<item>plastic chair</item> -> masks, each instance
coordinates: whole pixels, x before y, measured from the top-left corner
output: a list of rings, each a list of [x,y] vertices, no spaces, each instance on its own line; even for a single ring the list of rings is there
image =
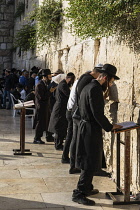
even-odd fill
[[[20,100],[15,98],[13,94],[10,93],[11,100],[13,112],[13,116],[14,118],[19,110],[15,109],[14,108],[15,104],[15,100],[17,103],[21,103],[24,102]],[[35,113],[35,108],[28,108],[30,107],[24,109],[28,110],[32,110],[33,112],[33,114],[25,114],[25,117],[31,117],[32,123],[32,128],[33,128]]]
[[[27,110],[32,110],[33,112],[33,114],[25,114],[25,117],[31,117],[32,123],[32,129],[33,127],[35,115],[35,108],[24,108]]]
[[[16,105],[15,101],[18,103],[22,103],[22,101],[18,99],[16,99],[12,93],[10,93],[11,101],[11,103],[13,111],[13,116],[14,118],[19,110],[14,109],[15,103]]]

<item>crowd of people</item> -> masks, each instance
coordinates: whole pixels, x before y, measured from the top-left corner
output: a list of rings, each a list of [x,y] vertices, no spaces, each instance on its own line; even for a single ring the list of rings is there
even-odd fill
[[[34,100],[35,104],[35,118],[34,123],[35,135],[33,143],[36,144],[44,144],[46,143],[41,139],[45,131],[46,142],[54,142],[54,146],[56,150],[62,150],[62,157],[61,162],[64,164],[70,164],[69,174],[81,173],[77,184],[77,188],[73,190],[72,201],[86,205],[95,205],[94,201],[87,198],[87,196],[93,195],[99,193],[98,189],[94,189],[92,182],[94,176],[101,170],[104,156],[103,148],[102,129],[108,132],[122,127],[116,124],[112,125],[104,114],[104,100],[109,94],[109,89],[115,80],[120,79],[116,75],[117,70],[116,67],[110,64],[99,64],[90,71],[88,71],[75,80],[75,76],[73,72],[65,73],[59,69],[53,74],[50,69],[39,69],[35,67],[32,68],[30,74],[27,70],[18,71],[15,69],[9,70],[5,70],[2,76],[4,83],[2,91],[3,93],[1,100],[1,108],[6,109],[4,108],[10,109],[11,107],[10,93],[12,93],[15,97],[23,100],[27,97]],[[6,97],[8,97],[8,105],[6,108]],[[28,96],[32,94],[32,98]]]

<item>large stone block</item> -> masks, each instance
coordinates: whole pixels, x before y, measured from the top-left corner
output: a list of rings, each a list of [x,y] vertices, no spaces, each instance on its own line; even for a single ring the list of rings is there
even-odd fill
[[[3,6],[6,2],[6,0],[0,0],[0,5],[2,5],[3,3]]]
[[[14,37],[13,36],[14,34],[14,30],[12,29],[10,29],[10,36]]]
[[[11,49],[13,46],[13,44],[11,43],[7,43],[7,49]]]
[[[3,61],[4,63],[11,62],[11,58],[12,60],[11,56],[7,57],[3,57]]]
[[[0,28],[3,29],[9,29],[13,28],[13,22],[7,21],[0,21]]]
[[[14,19],[14,15],[12,14],[4,14],[4,20],[11,21],[15,20]]]
[[[4,37],[0,36],[0,43],[3,42],[3,38]]]
[[[14,6],[12,5],[1,5],[0,10],[2,13],[14,13]]]
[[[3,20],[3,14],[0,13],[0,20]]]
[[[3,59],[2,55],[0,58],[0,63],[2,63]]]
[[[13,42],[13,37],[9,36],[10,37],[4,37],[4,42],[11,43]]]
[[[6,43],[1,43],[0,45],[0,49],[5,49],[3,50],[7,49]]]
[[[8,63],[4,63],[4,69],[11,69],[12,67],[12,63],[10,62]]]
[[[11,55],[11,51],[9,50],[2,50],[1,48],[0,52],[0,56],[10,56]]]
[[[9,36],[10,35],[10,31],[7,29],[0,29],[0,36]]]

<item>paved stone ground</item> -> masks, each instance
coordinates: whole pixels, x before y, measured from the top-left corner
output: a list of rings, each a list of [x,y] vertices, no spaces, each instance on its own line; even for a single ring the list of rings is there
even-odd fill
[[[119,209],[140,210],[140,205],[135,205],[117,206],[113,207],[112,201],[106,198],[105,193],[107,191],[115,191],[115,185],[110,178],[102,177],[94,177],[93,183],[95,187],[101,191],[98,195],[90,197],[92,199],[96,201],[96,206],[92,207],[88,207],[75,203],[71,201],[72,190],[76,187],[79,175],[69,175],[68,171],[69,169],[69,165],[61,163],[61,158],[62,152],[54,149],[53,143],[47,143],[44,145],[36,145],[32,144],[33,139],[34,135],[34,131],[31,127],[31,119],[27,118],[26,121],[26,149],[30,149],[32,153],[32,156],[14,156],[12,149],[19,149],[19,138],[20,120],[19,116],[12,117],[12,110],[0,110],[0,179],[0,210],[82,210],[86,209],[101,210],[115,210]],[[46,140],[43,137],[42,140]]]

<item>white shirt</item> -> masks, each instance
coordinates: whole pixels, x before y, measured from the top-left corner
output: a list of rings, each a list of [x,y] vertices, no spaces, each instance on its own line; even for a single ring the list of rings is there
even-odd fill
[[[71,90],[67,105],[67,110],[71,110],[73,107],[75,102],[76,96],[76,88],[78,80],[76,80],[73,85]]]
[[[53,77],[52,76],[52,81],[53,81],[58,84],[64,79],[66,79],[66,74],[61,74],[57,75]]]
[[[20,92],[21,96],[21,99],[24,100],[25,100],[26,96],[26,91],[24,89]]]

